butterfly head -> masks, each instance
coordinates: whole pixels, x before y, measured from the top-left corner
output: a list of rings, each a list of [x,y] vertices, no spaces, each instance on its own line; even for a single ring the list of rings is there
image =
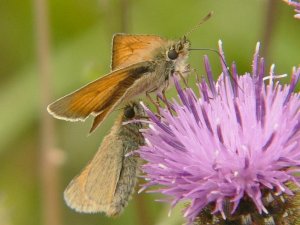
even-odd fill
[[[179,41],[171,43],[167,49],[166,50],[166,61],[172,61],[174,64],[174,70],[177,71],[183,72],[186,71],[188,55],[189,51],[190,43],[185,36],[184,37],[179,40]]]
[[[190,43],[186,38],[185,36],[177,42],[172,43],[168,49],[167,49],[166,53],[166,57],[167,61],[171,61],[172,60],[174,61],[186,56],[187,54],[188,56],[188,51],[190,44]]]

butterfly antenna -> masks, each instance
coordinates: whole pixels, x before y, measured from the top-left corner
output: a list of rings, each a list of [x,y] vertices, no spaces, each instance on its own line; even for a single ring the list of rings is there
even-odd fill
[[[213,11],[210,12],[194,27],[185,34],[184,36],[188,36],[193,32],[198,29],[201,25],[202,24],[212,17],[213,13]]]

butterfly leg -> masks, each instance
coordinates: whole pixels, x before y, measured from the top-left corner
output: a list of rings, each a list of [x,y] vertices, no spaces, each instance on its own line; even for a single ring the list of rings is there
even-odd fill
[[[163,101],[166,105],[168,110],[172,115],[172,107],[166,96],[166,92],[165,94],[167,88],[169,84],[169,82],[167,82],[167,84],[162,90],[162,95]]]
[[[160,101],[161,103],[161,101],[164,102],[160,93],[157,93],[156,97],[156,101],[159,106],[161,107]]]
[[[152,99],[150,95],[150,93],[154,92],[158,90],[157,86],[156,88],[152,89],[153,90],[146,91],[146,96],[155,107],[156,107],[157,112],[158,114],[160,110],[160,106],[159,103]]]
[[[187,88],[189,87],[188,82],[180,71],[176,71],[176,72],[180,77],[180,79],[182,79],[184,83]]]

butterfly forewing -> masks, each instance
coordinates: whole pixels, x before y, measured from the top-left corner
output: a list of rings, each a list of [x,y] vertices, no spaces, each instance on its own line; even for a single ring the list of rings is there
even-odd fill
[[[92,82],[80,89],[66,96],[59,99],[53,103],[48,106],[48,111],[53,115],[58,118],[73,121],[81,120],[85,120],[89,115],[93,113],[97,115],[102,112],[106,112],[104,116],[102,115],[101,121],[98,121],[97,125],[101,123],[108,113],[112,111],[118,101],[124,94],[128,88],[132,86],[134,82],[146,73],[151,65],[151,62],[140,62],[122,69],[116,70],[107,75],[96,80]]]
[[[122,166],[123,154],[122,143],[118,143],[121,141],[115,139],[114,134],[109,134],[102,142],[101,146],[92,160],[82,172],[80,175],[73,179],[64,192],[64,198],[69,206],[79,212],[87,212],[89,213],[94,212],[107,211],[112,203],[119,178]]]
[[[116,188],[119,178],[121,172],[123,156],[123,147],[121,141],[113,137],[107,136],[102,142],[101,149],[93,159],[93,165],[90,171],[89,175],[87,179],[86,190],[87,195],[92,199],[94,199],[99,204],[106,204],[111,203],[115,193]],[[97,189],[101,189],[103,191],[99,192]],[[97,184],[97,188],[95,188],[95,184]]]
[[[87,196],[85,192],[86,178],[90,170],[90,165],[88,165],[81,173],[81,174],[72,180],[66,189],[64,193],[64,198],[68,206],[73,209],[79,212],[93,213],[94,212],[107,210],[110,206],[107,204],[103,205],[99,205],[94,201],[90,199],[88,195]]]

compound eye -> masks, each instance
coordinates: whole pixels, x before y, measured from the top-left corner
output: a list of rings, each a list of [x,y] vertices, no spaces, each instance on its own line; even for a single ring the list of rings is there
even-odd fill
[[[135,111],[133,106],[127,106],[124,111],[124,116],[129,119],[132,119],[135,115]]]
[[[168,51],[167,55],[169,59],[174,60],[178,57],[178,52],[174,49],[172,49]]]

